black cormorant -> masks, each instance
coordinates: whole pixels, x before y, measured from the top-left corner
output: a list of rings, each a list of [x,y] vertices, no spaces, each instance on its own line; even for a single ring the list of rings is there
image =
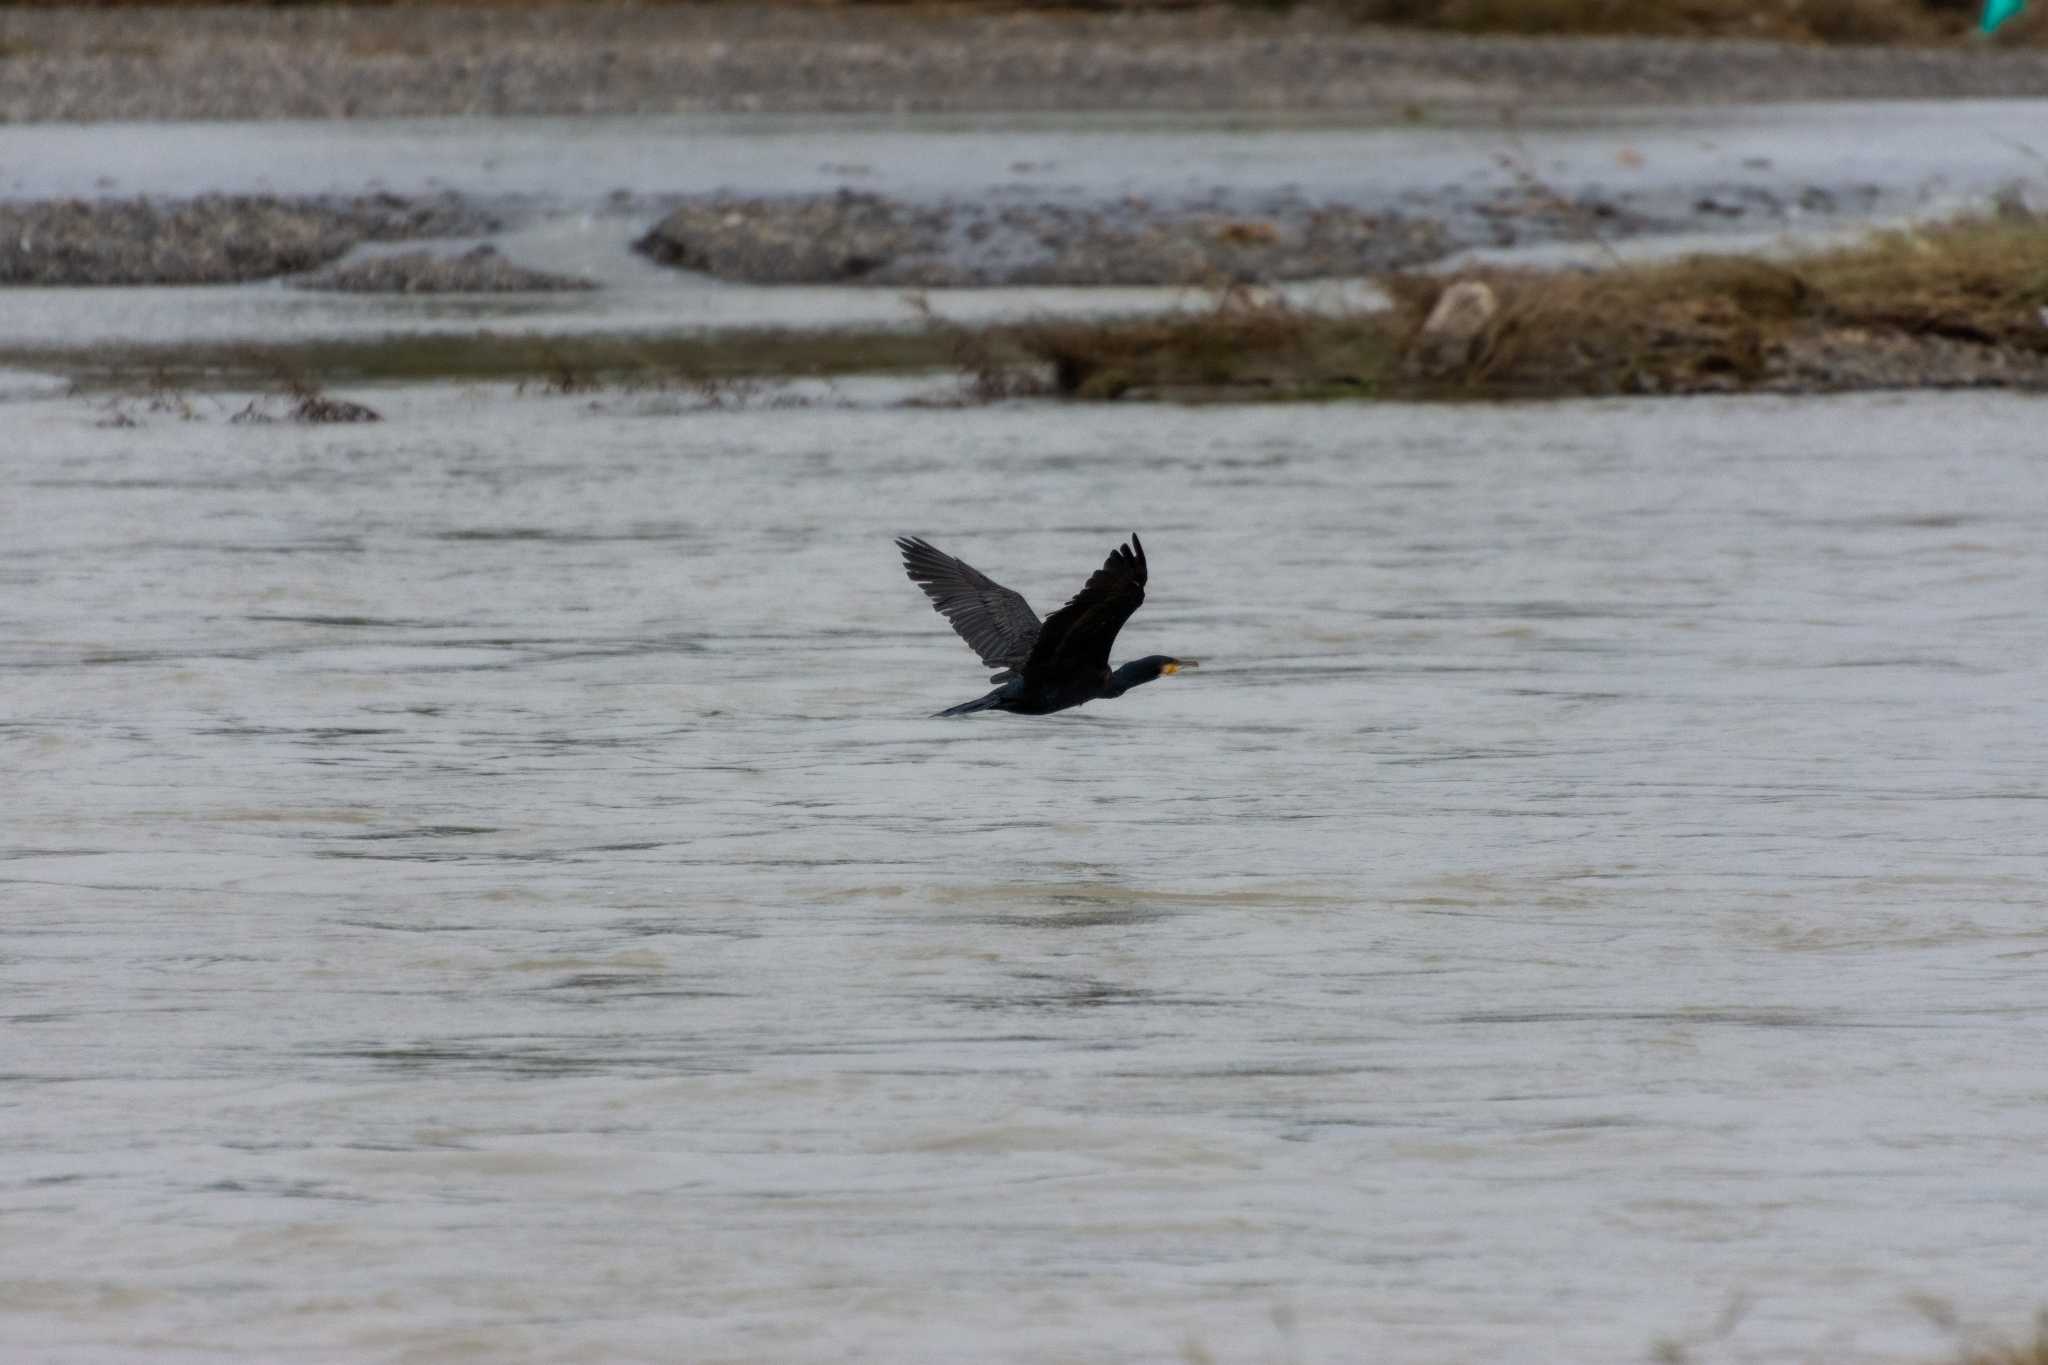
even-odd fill
[[[1051,713],[1101,698],[1112,698],[1158,677],[1196,666],[1196,661],[1153,655],[1110,670],[1108,654],[1121,627],[1143,602],[1148,570],[1137,534],[1113,552],[1073,599],[1042,623],[1021,595],[916,537],[898,538],[907,575],[920,586],[987,667],[999,670],[990,679],[1000,685],[985,695],[936,714],[947,717],[989,709],[1035,715]]]

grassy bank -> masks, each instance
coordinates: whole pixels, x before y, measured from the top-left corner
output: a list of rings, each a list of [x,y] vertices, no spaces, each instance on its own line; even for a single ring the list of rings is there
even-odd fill
[[[558,337],[484,333],[284,342],[105,345],[86,347],[0,347],[0,366],[62,374],[84,391],[113,391],[160,386],[249,388],[292,379],[321,384],[433,381],[514,381],[570,392],[609,387],[657,386],[753,377],[825,376],[934,370],[956,366],[956,338],[930,328],[921,330],[819,331],[762,330],[666,336],[583,335]]]
[[[2032,1338],[1997,1342],[1969,1349],[1958,1360],[1957,1365],[2048,1365],[2048,1312],[2038,1318]]]
[[[1048,393],[1076,400],[1472,399],[1975,386],[2048,388],[2048,221],[2017,214],[1879,234],[1858,246],[1777,260],[1717,255],[1594,270],[1477,269],[1452,276],[1406,274],[1385,280],[1392,308],[1346,314],[1305,312],[1242,290],[1222,295],[1212,307],[1162,316],[966,327],[926,313],[915,327],[858,331],[767,330],[658,337],[461,335],[313,342],[0,349],[0,365],[59,372],[86,389],[261,386],[286,381],[325,385],[418,380],[516,381],[558,391],[691,385],[735,379],[950,370],[961,375],[965,395],[989,399]]]
[[[1391,312],[1332,318],[1228,300],[1209,315],[1103,324],[1048,324],[1018,330],[1018,345],[1051,367],[1058,390],[1076,397],[1200,396],[1513,398],[1755,390],[1808,391],[1971,385],[2041,387],[2048,373],[2048,223],[2018,217],[1974,219],[1921,230],[1884,233],[1859,246],[1783,260],[1706,255],[1665,263],[1586,270],[1476,270],[1455,277],[1406,274],[1386,281],[1396,303]],[[1462,326],[1433,332],[1427,320],[1453,282],[1480,300]]]

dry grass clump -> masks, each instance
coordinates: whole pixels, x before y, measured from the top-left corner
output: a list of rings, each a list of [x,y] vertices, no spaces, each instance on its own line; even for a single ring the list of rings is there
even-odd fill
[[[2032,1338],[2009,1341],[1996,1341],[1967,1348],[1956,1360],[1955,1365],[2048,1365],[2048,1310],[2037,1316]]]
[[[773,331],[656,337],[433,336],[300,343],[0,349],[0,364],[64,371],[89,388],[308,375],[297,420],[343,420],[351,415],[310,389],[312,382],[510,378],[563,394],[605,385],[693,387],[736,379],[952,369],[962,377],[962,401],[989,401],[1053,391],[1080,399],[1495,398],[1762,390],[1796,392],[1976,385],[2048,389],[2048,221],[2015,212],[1880,235],[1860,245],[1780,261],[1722,255],[1596,270],[1476,270],[1457,276],[1409,274],[1382,281],[1395,304],[1387,311],[1334,314],[1305,311],[1265,292],[1234,287],[1206,309],[1145,317],[966,326],[925,313],[923,328],[811,333]],[[1424,327],[1431,312],[1454,285],[1465,292],[1453,326]]]
[[[2048,222],[2017,214],[1882,234],[1863,244],[1782,261],[1715,255],[1594,270],[1477,270],[1455,277],[1411,273],[1383,281],[1395,303],[1390,312],[1335,315],[1306,312],[1245,291],[1234,291],[1209,310],[1135,319],[1043,322],[1010,330],[1008,340],[1051,369],[1055,391],[1077,398],[1524,397],[1771,390],[1802,391],[1969,385],[2048,386]],[[1481,285],[1491,307],[1470,330],[1449,338],[1425,331],[1424,322],[1452,283]]]
[[[1263,390],[1305,396],[1374,390],[1389,370],[1399,342],[1380,317],[1335,317],[1304,312],[1276,299],[1235,289],[1223,295],[1212,309],[1142,318],[1105,321],[1050,321],[1018,327],[1013,335],[1025,353],[1051,366],[1054,389],[1063,395],[1107,400],[1133,394],[1185,397],[1201,391],[1216,395],[1249,396]]]
[[[1949,334],[2039,350],[2048,349],[2048,321],[2041,310],[2048,306],[2048,220],[2015,211],[1995,216],[1965,219],[1933,228],[1883,233],[1867,244],[1814,256],[1800,263],[1801,271],[1835,308],[1860,321]]]
[[[932,308],[928,297],[920,291],[904,299],[926,338],[938,348],[946,364],[961,377],[960,400],[981,404],[1043,395],[1044,382],[1006,329],[970,326],[945,317]]]
[[[382,421],[381,415],[366,405],[328,395],[316,381],[302,374],[280,373],[277,382],[283,394],[258,396],[230,418],[230,422],[237,425],[266,424],[281,420],[273,409],[272,397],[287,399],[282,420],[309,425],[345,424]]]
[[[2048,225],[2029,218],[1983,218],[1923,230],[1887,232],[1861,245],[1780,262],[1745,257],[1711,256],[1594,271],[1477,271],[1464,276],[1487,284],[1499,307],[1466,358],[1434,376],[1454,387],[1501,394],[1687,392],[1756,387],[1864,387],[1897,384],[1901,366],[1958,366],[1951,378],[1931,374],[1926,382],[1967,382],[1970,358],[2028,363],[2048,356]],[[1409,335],[1414,337],[1446,282],[1438,277],[1409,275],[1387,282]],[[1839,383],[1800,367],[1820,349],[1835,357]],[[1869,368],[1859,376],[1859,351]]]

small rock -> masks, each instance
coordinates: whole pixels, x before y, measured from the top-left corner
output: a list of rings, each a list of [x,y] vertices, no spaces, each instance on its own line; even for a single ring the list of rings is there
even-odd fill
[[[382,420],[381,415],[365,405],[346,400],[336,399],[317,393],[309,393],[300,396],[290,411],[290,420],[304,424],[326,424],[376,422]]]
[[[1453,283],[1441,293],[1421,329],[1411,359],[1415,368],[1426,374],[1441,374],[1469,363],[1483,335],[1499,310],[1495,293],[1484,281],[1464,280]]]
[[[382,421],[381,415],[365,405],[346,400],[332,398],[315,389],[298,388],[291,391],[292,402],[282,419],[304,424],[328,424]],[[274,399],[267,395],[253,399],[229,419],[233,425],[268,425],[281,420],[272,407]]]

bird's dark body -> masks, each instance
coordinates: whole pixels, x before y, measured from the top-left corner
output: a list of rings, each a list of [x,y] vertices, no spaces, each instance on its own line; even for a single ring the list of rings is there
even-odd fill
[[[899,538],[906,571],[995,674],[998,686],[984,696],[937,713],[945,717],[992,709],[1031,715],[1048,714],[1117,695],[1194,663],[1156,655],[1109,669],[1108,655],[1118,631],[1143,601],[1148,572],[1142,544],[1134,533],[1128,544],[1117,549],[1068,604],[1041,622],[1021,596],[918,538]]]
[[[1050,684],[1030,686],[1023,677],[1014,678],[979,699],[938,713],[942,715],[964,714],[973,711],[992,709],[1027,715],[1043,715],[1085,704],[1089,701],[1119,695],[1120,691],[1109,691],[1113,674],[1105,668],[1097,678],[1060,679]]]

